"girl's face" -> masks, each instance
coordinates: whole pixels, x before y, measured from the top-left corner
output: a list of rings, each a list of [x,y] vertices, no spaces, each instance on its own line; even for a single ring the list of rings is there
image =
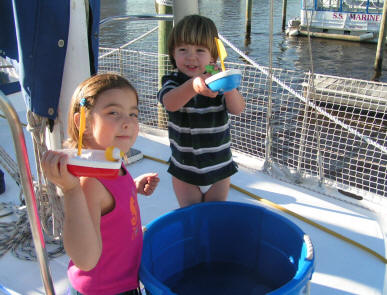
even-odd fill
[[[113,146],[118,148],[123,152],[128,152],[130,148],[134,143],[139,132],[138,117],[139,112],[135,93],[130,88],[123,88],[121,89],[112,89],[102,92],[99,96],[88,118],[87,132],[87,144],[89,148],[96,149],[100,149],[104,150],[108,147]]]
[[[174,50],[174,54],[173,56],[176,62],[176,67],[177,65],[178,70],[190,77],[195,77],[200,75],[205,72],[205,66],[211,63],[215,62],[211,56],[209,49],[205,47],[196,45],[182,44],[184,45],[177,46]]]

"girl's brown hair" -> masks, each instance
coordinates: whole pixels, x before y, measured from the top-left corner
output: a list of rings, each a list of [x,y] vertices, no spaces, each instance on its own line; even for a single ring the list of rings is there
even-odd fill
[[[128,80],[119,75],[112,73],[107,73],[105,74],[98,74],[87,79],[78,85],[72,97],[71,106],[68,116],[68,133],[69,137],[65,144],[68,147],[74,148],[78,145],[79,130],[74,121],[74,115],[80,112],[80,102],[82,98],[86,98],[86,119],[92,110],[100,94],[105,91],[112,89],[121,89],[126,88],[132,90],[135,94],[138,103],[138,94],[136,90]],[[85,140],[82,142],[83,148],[87,148]]]
[[[171,32],[168,42],[168,52],[170,60],[176,69],[176,64],[175,60],[173,56],[175,48],[183,44],[188,44],[192,45],[203,46],[209,49],[212,58],[216,61],[218,58],[218,53],[214,37],[218,37],[218,32],[216,27],[213,21],[206,17],[198,15],[188,15],[178,22]]]

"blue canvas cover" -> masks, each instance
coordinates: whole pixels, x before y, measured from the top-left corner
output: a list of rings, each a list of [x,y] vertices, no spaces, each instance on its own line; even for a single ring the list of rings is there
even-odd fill
[[[38,115],[52,119],[57,118],[57,107],[58,107],[69,32],[70,8],[70,0],[57,1],[47,0],[1,0],[0,5],[0,27],[2,34],[0,34],[0,56],[19,62],[19,73],[20,83],[26,103],[29,109]],[[97,69],[98,47],[99,0],[90,1],[89,45],[92,68],[90,72],[95,73]],[[3,83],[0,87],[6,94],[17,91],[17,88]]]
[[[0,56],[6,58],[10,63],[12,60],[17,61],[18,57],[17,44],[15,28],[14,24],[13,15],[12,2],[7,0],[3,1],[0,1]],[[16,82],[4,84],[1,84],[8,81],[4,75],[0,77],[0,88],[6,95],[20,91],[20,86],[19,82]]]

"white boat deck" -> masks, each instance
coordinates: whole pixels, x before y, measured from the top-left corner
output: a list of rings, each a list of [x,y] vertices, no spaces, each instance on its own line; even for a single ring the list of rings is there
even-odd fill
[[[386,257],[386,235],[376,215],[367,210],[324,195],[281,182],[261,172],[247,169],[240,165],[240,171],[232,177],[231,182],[260,197],[266,199],[362,244]],[[328,294],[333,295],[362,294],[366,295],[387,294],[386,279],[386,264],[368,253],[354,246],[284,213],[279,212],[292,220],[310,236],[314,246],[316,258],[316,268],[311,281],[311,294],[316,295]],[[149,197],[139,195],[139,201],[143,225],[147,224],[157,217],[178,207],[171,183],[171,176],[166,172],[167,165],[145,158],[132,164],[128,168],[133,177],[149,172],[159,172],[160,183],[155,193]],[[19,260],[8,253],[0,259],[0,294],[44,294],[39,268],[36,262],[30,262]],[[134,147],[147,155],[164,160],[169,160],[170,151],[167,138],[141,134]],[[66,276],[68,258],[64,255],[49,262],[55,287],[56,294],[66,294],[68,283]],[[12,179],[6,174],[6,192],[0,196],[0,201],[18,200],[18,188]],[[0,120],[0,134],[3,148],[13,154],[13,144],[10,140],[11,136],[5,120]],[[256,200],[231,188],[228,200],[251,203],[267,206]],[[22,104],[15,101],[16,108],[21,114],[21,120],[25,122]],[[26,136],[30,155],[33,154],[29,136]],[[236,156],[236,160],[243,162],[243,157]]]

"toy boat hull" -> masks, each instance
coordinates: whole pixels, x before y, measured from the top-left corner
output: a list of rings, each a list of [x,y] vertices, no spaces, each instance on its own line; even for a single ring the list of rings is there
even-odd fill
[[[91,177],[108,178],[112,179],[118,176],[122,162],[121,160],[117,161],[107,161],[105,155],[105,151],[101,150],[82,150],[82,154],[79,156],[77,155],[77,151],[73,149],[68,149],[66,150],[61,150],[61,152],[66,152],[69,156],[67,167],[70,173],[78,177]]]
[[[242,78],[240,70],[233,69],[222,72],[220,72],[206,79],[205,82],[209,88],[213,91],[225,92],[230,91],[235,88],[239,87]]]
[[[78,177],[92,177],[105,178],[112,179],[117,177],[120,169],[108,169],[104,168],[88,167],[84,166],[72,165],[68,164],[67,167],[69,171],[69,172]]]

